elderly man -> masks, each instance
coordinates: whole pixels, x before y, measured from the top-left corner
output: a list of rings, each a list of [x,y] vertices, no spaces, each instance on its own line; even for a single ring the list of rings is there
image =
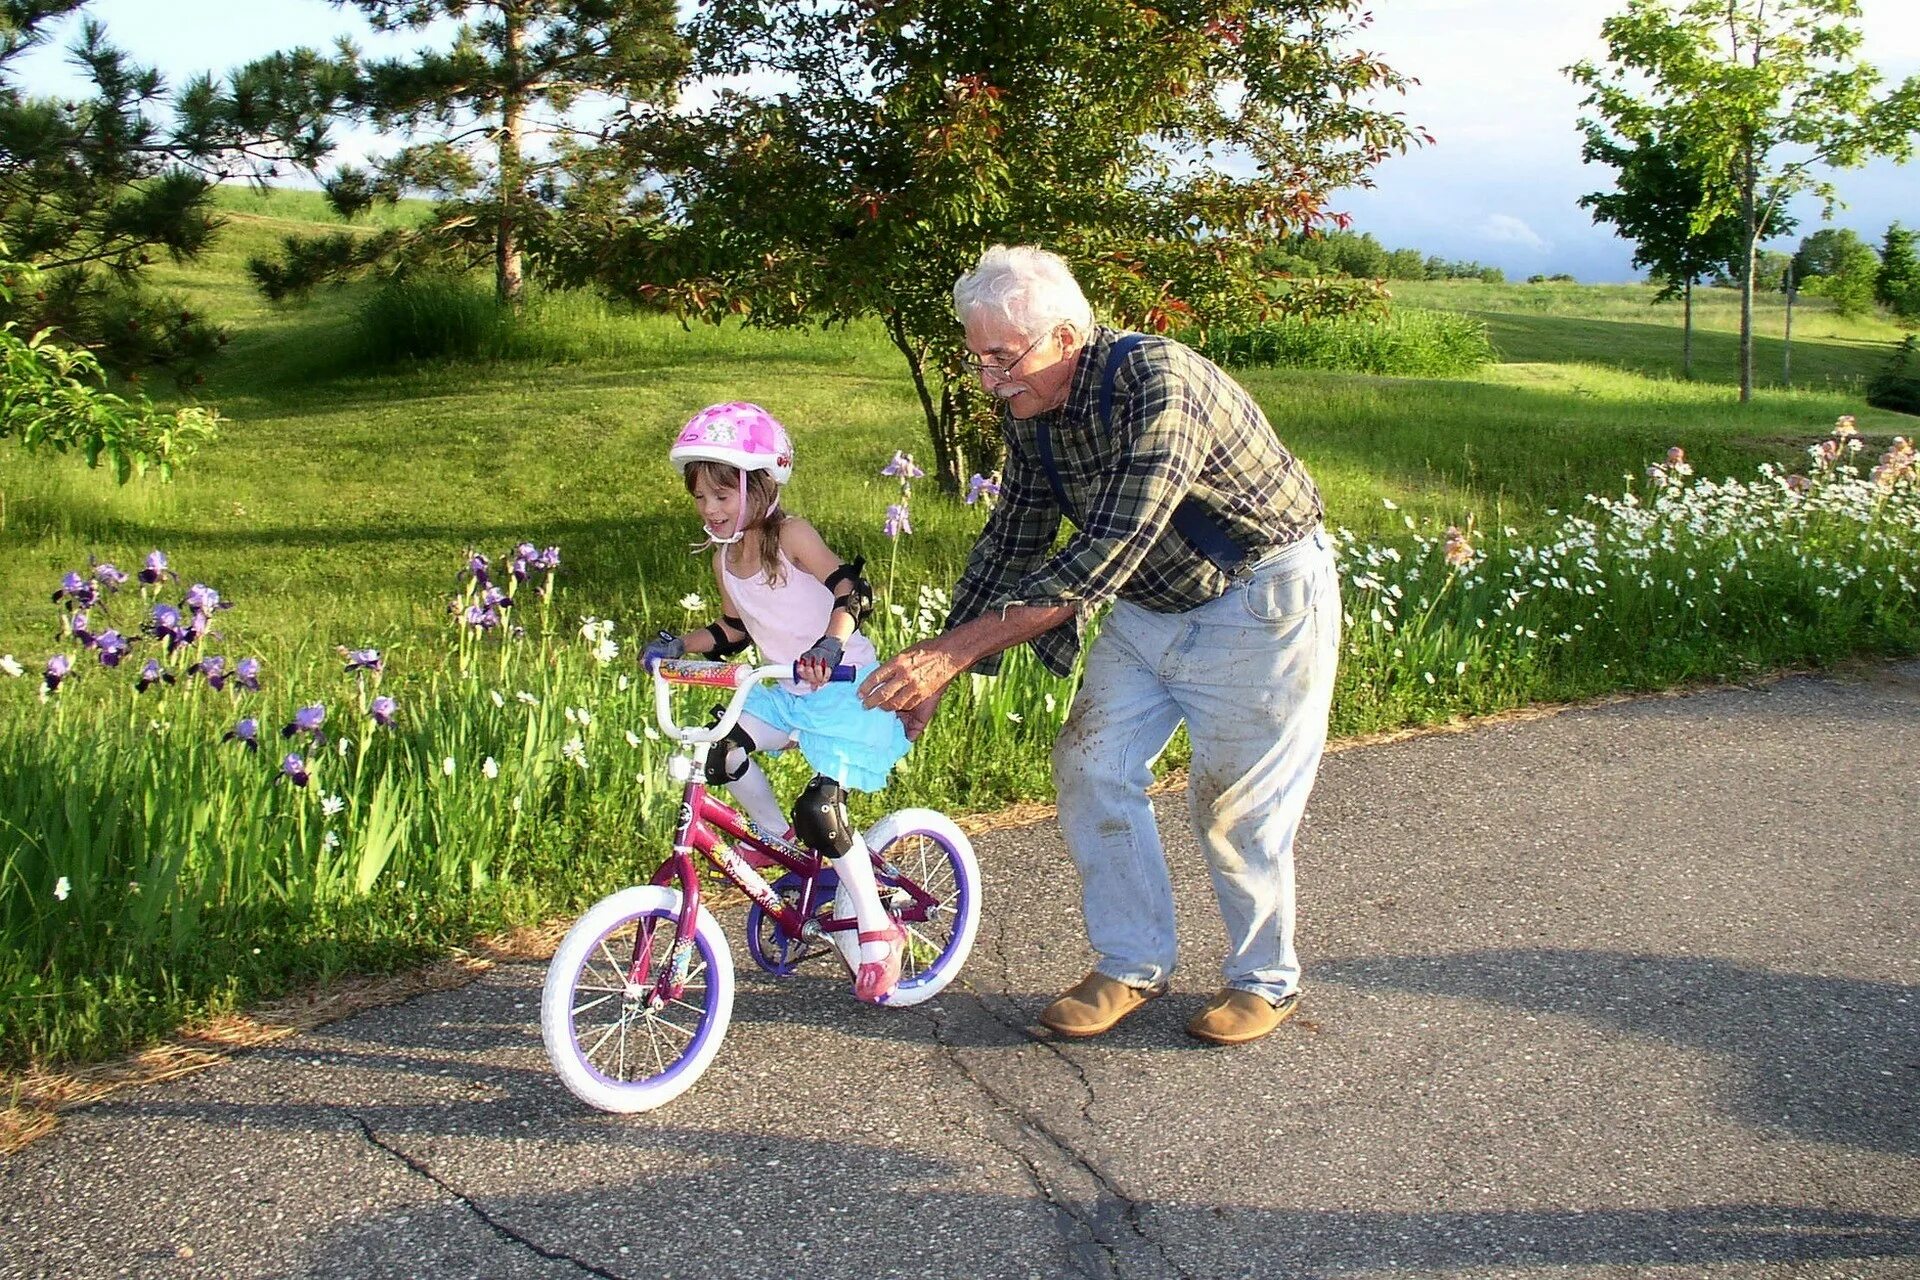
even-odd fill
[[[917,737],[949,682],[966,669],[995,674],[1002,651],[1027,641],[1052,673],[1069,675],[1088,616],[1111,601],[1052,757],[1062,831],[1081,878],[1085,924],[1096,968],[1042,1012],[1040,1022],[1063,1037],[1097,1036],[1167,988],[1177,960],[1171,881],[1148,796],[1151,766],[1184,720],[1193,746],[1189,788],[1193,829],[1207,859],[1228,942],[1224,987],[1187,1026],[1194,1036],[1226,1045],[1263,1037],[1295,1010],[1301,979],[1294,943],[1294,839],[1324,747],[1341,618],[1337,578],[1316,487],[1247,393],[1216,366],[1178,342],[1100,327],[1064,260],[1041,249],[992,247],[953,290],[977,374],[1008,411],[1001,425],[1008,450],[999,502],[970,555],[944,633],[897,654],[861,685],[867,704],[899,711]],[[1075,532],[1054,549],[1063,514]]]

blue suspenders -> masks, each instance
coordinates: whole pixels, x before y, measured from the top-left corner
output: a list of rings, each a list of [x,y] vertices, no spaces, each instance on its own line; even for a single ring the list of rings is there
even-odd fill
[[[1231,576],[1245,560],[1246,552],[1230,536],[1211,512],[1190,494],[1179,503],[1171,518],[1172,526],[1223,573]],[[1146,338],[1141,333],[1127,333],[1117,339],[1112,346],[1103,371],[1098,408],[1098,420],[1103,429],[1111,431],[1111,415],[1117,372],[1128,356]],[[1058,505],[1065,516],[1077,526],[1079,522],[1065,491],[1052,450],[1049,430],[1043,418],[1036,423],[1036,443],[1039,459]]]

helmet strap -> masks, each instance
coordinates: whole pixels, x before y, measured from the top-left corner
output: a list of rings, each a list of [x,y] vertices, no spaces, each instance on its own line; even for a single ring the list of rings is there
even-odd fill
[[[749,530],[745,522],[748,509],[747,489],[749,471],[745,468],[739,468],[739,508],[742,523],[735,533],[725,538],[720,538],[708,532],[706,540],[692,547],[691,554],[699,554],[712,546],[730,546],[740,541]],[[768,514],[779,504],[778,486],[767,510]]]

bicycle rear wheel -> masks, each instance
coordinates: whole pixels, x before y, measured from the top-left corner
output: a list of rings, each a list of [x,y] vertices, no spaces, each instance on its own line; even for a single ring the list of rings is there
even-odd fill
[[[588,1105],[611,1112],[640,1112],[664,1105],[691,1087],[716,1056],[730,1019],[734,990],[731,950],[718,924],[703,905],[698,912],[684,990],[676,1000],[660,1000],[656,990],[671,968],[673,943],[682,900],[679,890],[652,885],[627,888],[600,901],[573,926],[549,964],[542,1000],[542,1032],[549,1059],[566,1087]],[[635,956],[645,953],[647,978],[641,982],[628,981]]]
[[[867,844],[886,863],[937,899],[924,920],[898,919],[908,934],[899,983],[880,1003],[905,1008],[930,999],[954,980],[969,955],[977,932],[981,905],[980,873],[969,840],[949,818],[931,809],[906,809],[886,816],[866,834]],[[878,875],[880,894],[896,917],[911,900],[898,885],[898,876]]]

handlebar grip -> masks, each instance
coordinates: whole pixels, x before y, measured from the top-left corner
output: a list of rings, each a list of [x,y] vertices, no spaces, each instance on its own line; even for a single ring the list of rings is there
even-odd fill
[[[857,677],[857,667],[843,664],[833,667],[827,682],[839,682],[852,683]],[[799,665],[797,661],[794,665],[794,680],[801,680],[799,673]]]

